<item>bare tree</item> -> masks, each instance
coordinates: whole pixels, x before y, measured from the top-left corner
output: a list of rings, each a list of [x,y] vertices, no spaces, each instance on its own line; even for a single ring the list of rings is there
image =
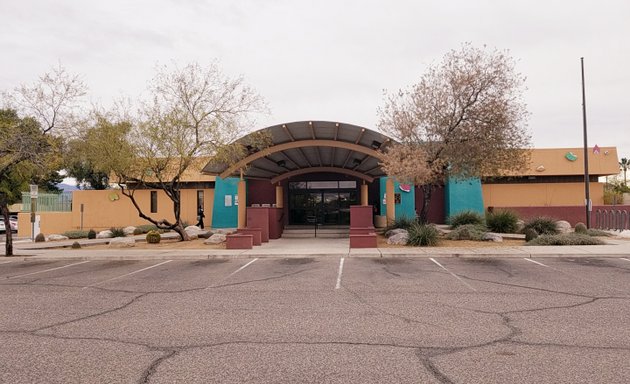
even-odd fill
[[[151,100],[142,106],[140,118],[128,130],[118,129],[120,137],[113,141],[120,144],[112,145],[102,141],[92,148],[100,149],[95,160],[101,164],[100,170],[112,172],[123,194],[130,198],[140,217],[163,229],[175,230],[183,240],[189,240],[180,218],[181,205],[180,194],[184,176],[191,167],[201,169],[204,159],[217,153],[243,134],[251,122],[251,113],[265,110],[264,101],[256,92],[245,84],[242,77],[231,79],[222,74],[218,66],[214,63],[207,67],[191,64],[181,68],[162,67],[151,83]],[[164,191],[173,204],[174,222],[145,213],[137,202],[135,195],[141,189],[156,189]]]
[[[38,121],[44,133],[53,132],[59,135],[72,131],[83,99],[87,92],[87,87],[79,75],[69,73],[64,67],[59,64],[40,76],[36,82],[30,85],[22,84],[11,93],[6,92],[2,94],[9,105],[25,116],[31,116]]]
[[[525,78],[514,70],[514,61],[504,52],[476,48],[469,44],[464,44],[461,49],[448,52],[439,64],[432,66],[411,88],[386,96],[385,105],[379,109],[379,128],[399,141],[387,150],[382,166],[387,174],[400,180],[423,186],[424,202],[419,219],[425,223],[432,192],[437,185],[444,183],[447,177],[462,178],[496,174],[521,168],[527,164],[527,148],[530,144],[530,138],[526,128],[527,112],[522,97]]]

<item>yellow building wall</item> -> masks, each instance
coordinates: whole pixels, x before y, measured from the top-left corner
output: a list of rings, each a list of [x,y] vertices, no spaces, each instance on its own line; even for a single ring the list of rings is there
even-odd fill
[[[40,219],[40,231],[46,235],[62,233],[66,231],[82,229],[86,230],[93,229],[98,231],[115,227],[135,226],[151,223],[139,217],[136,209],[129,198],[125,196],[118,190],[106,190],[102,191],[90,190],[73,191],[72,212],[38,212]],[[150,213],[150,190],[140,190],[135,193],[136,200],[143,213],[157,220],[166,219],[174,222],[173,204],[163,191],[158,191],[157,198],[157,213]],[[195,225],[197,221],[197,189],[192,189],[181,190],[181,208],[180,213],[182,221],[189,225]],[[212,220],[212,211],[214,195],[214,189],[204,189],[204,223],[209,227]],[[19,213],[18,218],[18,236],[31,237],[30,213]],[[81,205],[83,205],[83,213],[81,213]]]
[[[579,206],[584,205],[585,196],[584,183],[529,183],[527,184],[482,184],[482,189],[484,206],[501,207],[530,206]],[[604,183],[590,183],[590,194],[593,205],[604,205]]]

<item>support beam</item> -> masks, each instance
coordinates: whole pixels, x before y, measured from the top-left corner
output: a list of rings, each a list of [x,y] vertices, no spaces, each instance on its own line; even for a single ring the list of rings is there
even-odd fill
[[[271,179],[271,183],[275,184],[282,180],[295,176],[301,175],[303,174],[323,172],[339,173],[359,178],[368,182],[373,182],[374,178],[359,172],[353,171],[349,169],[344,168],[332,167],[312,167],[306,168],[298,169],[285,173]]]
[[[241,229],[246,227],[246,183],[243,177],[243,171],[241,168],[241,176],[238,185],[237,193],[238,199],[238,217],[237,228]]]
[[[394,189],[394,182],[392,178],[388,177],[386,181],[386,217],[388,225],[392,224],[395,220],[395,212]]]
[[[368,204],[368,186],[364,181],[362,185],[361,186],[361,205],[363,206],[367,206]]]
[[[276,186],[276,207],[279,208],[283,208],[283,187],[281,183],[279,181]]]

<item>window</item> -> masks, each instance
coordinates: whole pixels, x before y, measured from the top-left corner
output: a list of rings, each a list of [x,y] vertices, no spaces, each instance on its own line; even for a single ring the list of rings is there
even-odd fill
[[[204,191],[202,190],[197,190],[197,209],[202,208],[204,208]]]
[[[151,213],[157,213],[158,208],[157,207],[157,191],[151,191],[150,198],[150,209]]]

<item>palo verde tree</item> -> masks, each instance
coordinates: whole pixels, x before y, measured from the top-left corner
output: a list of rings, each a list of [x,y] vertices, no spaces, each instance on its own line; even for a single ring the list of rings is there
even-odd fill
[[[387,174],[399,180],[423,186],[424,203],[419,216],[420,221],[425,222],[432,193],[436,186],[444,183],[447,177],[462,178],[491,175],[521,168],[527,164],[530,138],[526,128],[527,111],[523,101],[524,77],[515,71],[514,61],[505,52],[477,48],[465,43],[459,50],[453,50],[446,54],[440,63],[429,68],[419,81],[408,89],[386,96],[384,106],[379,109],[379,128],[399,141],[386,150],[382,166]]]
[[[130,124],[123,122],[113,123],[104,118],[95,129],[90,147],[94,150],[94,163],[99,171],[111,173],[110,181],[117,183],[122,193],[130,199],[140,217],[163,229],[175,230],[184,241],[189,239],[182,225],[180,191],[183,187],[184,177],[192,169],[199,170],[210,156],[226,152],[225,148],[244,133],[250,122],[251,113],[265,111],[264,101],[254,90],[245,84],[243,78],[229,78],[222,73],[217,64],[213,63],[206,68],[194,63],[181,68],[162,67],[150,84],[151,100],[142,106],[139,117]],[[173,204],[173,219],[156,217],[144,211],[137,201],[136,193],[144,189],[162,190]]]

